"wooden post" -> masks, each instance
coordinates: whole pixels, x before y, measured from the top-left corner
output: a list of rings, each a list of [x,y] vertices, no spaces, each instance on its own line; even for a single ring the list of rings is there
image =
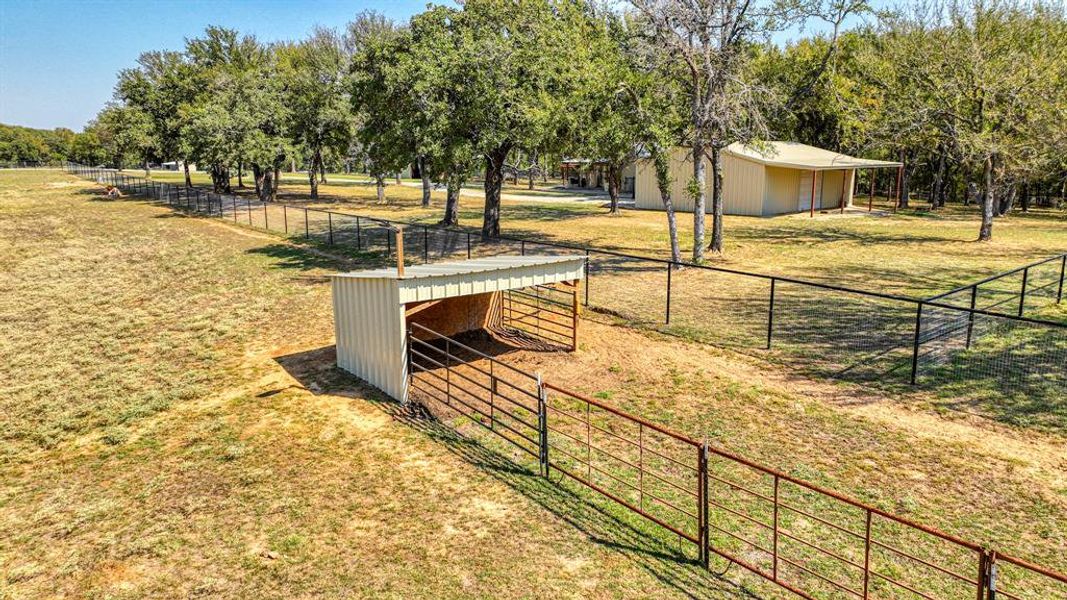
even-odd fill
[[[810,217],[813,218],[814,216],[815,209],[814,205],[815,201],[815,195],[816,185],[817,171],[813,169],[812,174],[812,184],[811,188],[810,209]]]
[[[403,232],[403,227],[399,226],[396,229],[397,266],[398,277],[404,277],[404,255]]]
[[[898,168],[895,195],[895,206],[898,210],[900,206],[902,181],[903,165]]]
[[[850,189],[852,186],[852,182],[849,174],[853,171],[846,170],[842,170],[842,174],[841,192],[839,200],[839,208],[842,215],[845,211],[845,206],[844,199],[846,188],[846,184]]]
[[[875,184],[877,169],[870,169],[871,175],[870,187],[869,202],[868,209],[871,213],[873,209],[873,201],[875,190]]]

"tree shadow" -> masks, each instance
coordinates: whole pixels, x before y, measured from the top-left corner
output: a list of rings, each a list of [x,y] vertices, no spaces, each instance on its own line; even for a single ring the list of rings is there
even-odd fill
[[[475,437],[465,435],[440,420],[418,403],[401,404],[335,366],[335,347],[330,346],[275,358],[276,362],[305,388],[315,394],[328,394],[369,402],[395,420],[425,435],[454,455],[485,472],[585,535],[590,542],[618,553],[665,585],[690,598],[722,597],[739,598],[764,598],[753,586],[728,580],[721,574],[705,571],[695,559],[695,547],[686,555],[678,540],[626,512],[620,507],[586,489],[569,482],[541,476],[535,468],[522,465],[491,449]],[[720,568],[717,560],[712,567]]]

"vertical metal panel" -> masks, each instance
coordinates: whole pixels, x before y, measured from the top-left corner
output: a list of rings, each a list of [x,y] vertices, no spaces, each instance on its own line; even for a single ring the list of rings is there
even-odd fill
[[[333,277],[333,288],[338,366],[368,382],[394,398],[403,400],[405,389],[404,326],[403,306],[399,303],[397,280],[383,279]]]

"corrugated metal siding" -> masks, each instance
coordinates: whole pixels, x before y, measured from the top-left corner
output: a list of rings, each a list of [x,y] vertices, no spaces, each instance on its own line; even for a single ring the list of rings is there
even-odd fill
[[[636,208],[643,209],[662,210],[663,207],[656,183],[655,173],[652,161],[649,159],[641,159],[636,164],[635,187],[634,199]]]
[[[395,279],[395,271],[388,276],[371,277],[367,273],[341,274],[331,277],[338,367],[359,377],[396,399],[405,400],[407,379],[405,303],[460,297],[499,291],[583,279],[585,257],[546,257],[538,263],[538,257],[501,256],[483,260],[468,261],[465,273],[463,264],[427,266],[422,272],[437,271],[439,275]],[[487,270],[474,269],[492,264],[511,264],[510,268]]]
[[[724,213],[736,215],[762,215],[764,191],[763,165],[724,153],[723,160]],[[693,162],[686,148],[675,148],[672,152],[670,172],[672,180],[671,191],[674,208],[680,212],[693,212],[694,203],[687,190],[688,183],[692,178]],[[646,159],[638,162],[635,186],[635,207],[643,209],[663,210],[655,177],[655,172],[651,161]],[[710,197],[713,184],[709,160],[704,159],[707,166],[707,190]],[[712,210],[709,204],[705,211]]]
[[[791,213],[797,212],[798,208],[800,184],[800,171],[781,167],[769,167],[765,167],[766,181],[765,196],[763,214],[768,215]]]
[[[763,204],[765,192],[765,174],[763,165],[728,153],[722,153],[723,169],[723,208],[725,214],[755,216],[763,215]],[[712,188],[709,184],[709,195]]]
[[[399,285],[399,303],[434,300],[438,299],[491,292],[582,279],[584,274],[584,259],[576,259],[571,261],[548,264],[536,264],[513,267],[504,271],[463,273],[439,277],[395,280]]]
[[[332,282],[338,366],[368,382],[394,398],[404,401],[406,393],[406,360],[404,311],[399,301],[396,280],[333,277]]]

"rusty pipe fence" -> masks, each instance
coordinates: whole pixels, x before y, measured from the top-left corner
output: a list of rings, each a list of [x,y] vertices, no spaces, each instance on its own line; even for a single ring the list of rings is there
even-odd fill
[[[208,192],[72,164],[70,172],[159,200],[181,210],[218,217],[327,245],[367,262],[387,262],[395,252],[392,228],[402,224],[406,229],[404,255],[410,262],[468,258],[505,253],[572,253],[588,257],[582,304],[637,325],[721,346],[773,350],[795,368],[812,374],[879,385],[907,384],[949,389],[955,394],[978,398],[989,412],[999,416],[1018,403],[1038,399],[1051,406],[1067,395],[1067,324],[1018,313],[1062,301],[1067,257],[1056,257],[938,296],[921,299],[708,265],[700,265],[564,244],[505,237],[486,239],[471,230],[408,223]],[[996,291],[1015,277],[1019,277],[1018,299]],[[1061,417],[1052,414],[1053,426],[1067,426]]]
[[[1024,600],[1067,597],[1067,575],[956,537],[726,451],[600,401],[572,391],[515,368],[479,350],[412,322],[407,337],[411,398],[438,414],[453,414],[476,424],[494,440],[502,440],[548,479],[558,475],[602,497],[651,526],[646,535],[661,531],[694,549],[696,562],[709,569],[713,556],[732,563],[803,598],[963,598]]]

